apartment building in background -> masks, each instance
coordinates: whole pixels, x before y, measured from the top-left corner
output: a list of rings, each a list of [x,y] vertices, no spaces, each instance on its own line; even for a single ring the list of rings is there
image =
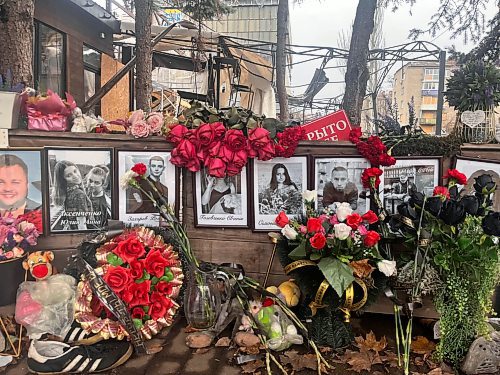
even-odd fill
[[[408,104],[413,97],[414,102],[415,114],[418,120],[418,124],[427,134],[435,134],[437,111],[439,72],[439,62],[410,62],[396,71],[393,82],[392,101],[398,105],[399,122],[404,125],[408,124]],[[445,101],[443,106],[442,127],[442,134],[449,134],[452,130],[455,124],[456,118],[456,111]],[[452,70],[457,68],[453,62],[446,62],[445,85],[446,90],[446,80],[451,74]]]

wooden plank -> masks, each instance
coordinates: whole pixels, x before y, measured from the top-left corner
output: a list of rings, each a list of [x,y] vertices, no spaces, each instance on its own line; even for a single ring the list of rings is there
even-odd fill
[[[128,117],[129,101],[129,75],[125,75],[101,100],[101,116],[105,119],[115,119],[126,118]],[[111,57],[103,54],[101,57],[101,86],[102,86],[121,69],[124,65]]]

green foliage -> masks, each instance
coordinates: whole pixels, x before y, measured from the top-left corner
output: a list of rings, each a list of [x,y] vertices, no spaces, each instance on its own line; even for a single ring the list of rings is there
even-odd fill
[[[392,150],[392,155],[396,157],[399,156],[454,156],[460,152],[460,147],[462,144],[462,140],[455,133],[445,137],[440,137],[423,134],[417,137],[409,137],[396,144]]]
[[[335,291],[340,297],[344,292],[354,280],[353,272],[351,268],[346,264],[340,261],[339,259],[331,257],[323,257],[318,264],[318,267],[321,271],[326,279]]]
[[[490,63],[486,63],[480,60],[474,60],[466,63],[451,76],[447,82],[447,90],[445,94],[450,105],[461,112],[468,110],[486,109],[497,106],[500,102],[500,69]]]
[[[220,0],[171,0],[168,1],[176,7],[180,9],[185,13],[189,15],[196,21],[210,20],[214,19],[219,18],[224,15],[231,13],[232,9],[224,1]]]

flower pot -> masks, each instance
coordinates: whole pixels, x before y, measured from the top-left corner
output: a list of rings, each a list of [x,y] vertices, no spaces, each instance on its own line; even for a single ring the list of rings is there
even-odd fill
[[[22,263],[26,256],[26,253],[24,256],[0,262],[0,273],[4,281],[2,284],[0,294],[0,306],[4,306],[14,304],[16,300],[16,295],[18,287],[25,279],[25,275],[26,273],[22,266]]]
[[[13,129],[18,128],[18,120],[20,111],[21,103],[21,95],[17,93],[11,92],[0,92],[0,128],[7,129]]]

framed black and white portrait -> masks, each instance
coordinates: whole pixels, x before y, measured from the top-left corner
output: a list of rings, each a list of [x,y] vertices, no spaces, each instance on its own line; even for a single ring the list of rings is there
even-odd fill
[[[112,216],[113,174],[112,149],[108,148],[46,148],[46,167],[48,183],[47,191],[49,204],[48,216],[50,232],[55,233],[93,231],[105,228]]]
[[[360,214],[366,213],[370,208],[370,200],[368,191],[363,188],[361,180],[361,176],[364,170],[370,167],[369,161],[361,157],[331,156],[331,157],[314,158],[314,186],[318,196],[316,206],[319,210],[327,208],[335,210],[336,203],[341,203],[346,202],[350,204],[352,209]]]
[[[202,170],[196,173],[194,194],[195,198],[195,225],[200,226],[210,226],[239,227],[243,228],[248,227],[248,203],[247,172],[245,167],[237,176],[221,178],[210,176],[204,167]]]
[[[491,198],[492,198],[494,211],[500,211],[500,193],[498,192],[500,189],[500,161],[496,160],[478,159],[463,157],[457,157],[455,164],[455,168],[467,177],[467,184],[463,187],[467,194],[473,192],[474,190],[473,186],[475,182],[475,177],[485,174],[490,175],[497,185],[497,189]]]
[[[297,156],[289,158],[277,158],[267,161],[262,161],[254,160],[253,167],[252,181],[253,189],[253,230],[276,230],[280,229],[275,223],[275,218],[283,210],[290,218],[294,218],[303,213],[304,209],[302,194],[307,188],[307,179],[308,175],[307,160],[307,156]]]
[[[43,200],[42,188],[43,184],[42,168],[42,154],[41,149],[27,148],[11,148],[7,149],[0,149],[0,213],[2,217],[9,216],[16,218],[23,216],[37,224],[37,228],[41,233],[43,230],[43,216],[42,212]]]
[[[433,158],[411,157],[398,157],[395,165],[388,167],[383,167],[384,175],[384,180],[381,184],[383,187],[383,198],[384,206],[388,213],[393,214],[397,213],[397,206],[400,204],[409,200],[411,194],[418,191],[428,196],[432,196],[434,187],[440,184],[442,173],[441,168],[442,160],[438,157]]]
[[[170,163],[171,152],[163,151],[127,151],[117,150],[118,172],[118,180],[137,163],[141,163],[145,164],[147,168],[146,177],[151,182],[167,201],[177,211],[176,201],[178,185],[176,182],[178,179],[178,173],[175,166]],[[160,222],[160,216],[157,209],[152,201],[140,189],[129,187],[126,189],[119,188],[118,218],[126,224],[139,224],[153,226],[158,226]],[[149,182],[145,181],[140,181],[146,191],[150,190]]]

